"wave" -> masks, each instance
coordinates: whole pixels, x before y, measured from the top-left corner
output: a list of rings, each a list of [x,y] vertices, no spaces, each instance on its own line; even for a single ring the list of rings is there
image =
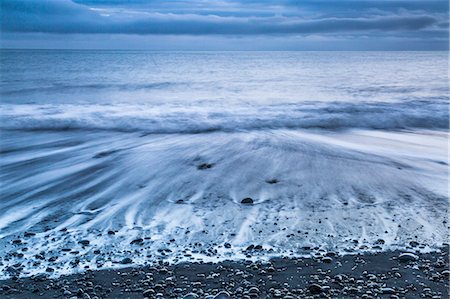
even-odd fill
[[[420,99],[401,103],[359,103],[337,102],[328,103],[322,102],[295,104],[284,104],[263,106],[245,105],[238,106],[203,102],[189,105],[168,104],[138,105],[121,104],[111,105],[34,104],[20,105],[2,105],[0,109],[1,129],[14,130],[97,130],[132,132],[139,131],[150,134],[201,133],[216,131],[231,132],[276,129],[310,129],[315,128],[333,130],[354,128],[390,130],[409,129],[449,129],[449,107],[446,100],[424,101]]]
[[[168,88],[173,86],[186,84],[188,83],[164,82],[155,82],[151,83],[138,83],[134,84],[126,83],[122,84],[106,83],[78,84],[54,84],[50,86],[36,87],[17,89],[8,90],[7,88],[1,88],[0,93],[4,96],[21,94],[32,94],[38,92],[64,92],[82,90],[88,90],[92,91],[99,90],[105,90],[109,89],[113,90],[126,91],[147,90]]]

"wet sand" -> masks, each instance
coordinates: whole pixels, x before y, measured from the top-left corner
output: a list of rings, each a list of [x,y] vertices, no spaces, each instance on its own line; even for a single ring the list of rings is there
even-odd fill
[[[152,266],[93,271],[52,279],[43,274],[27,278],[16,278],[0,281],[0,298],[157,298],[307,298],[448,298],[449,282],[449,248],[446,244],[440,252],[428,253],[406,253],[401,251],[339,256],[332,252],[315,253],[312,258],[276,258],[269,262],[235,261],[225,261],[218,263],[182,263],[171,265],[162,261]]]

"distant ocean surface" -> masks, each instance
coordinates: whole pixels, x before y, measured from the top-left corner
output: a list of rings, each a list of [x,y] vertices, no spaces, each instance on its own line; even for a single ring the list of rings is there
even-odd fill
[[[309,254],[312,248],[349,253],[369,250],[384,250],[408,246],[414,240],[423,251],[437,249],[448,238],[448,139],[449,117],[448,54],[444,52],[166,52],[130,51],[1,50],[0,163],[0,272],[19,262],[23,265],[22,275],[44,272],[50,262],[33,263],[33,257],[42,250],[59,252],[57,261],[52,261],[56,275],[91,268],[119,266],[121,258],[130,257],[134,264],[146,264],[158,259],[176,261],[193,259],[214,260],[243,257],[242,248],[259,243],[265,248],[261,256]],[[18,250],[18,237],[29,245],[23,256],[12,258],[9,254]],[[72,255],[64,247],[79,251],[80,257],[74,266]],[[254,205],[241,205],[241,199],[253,198]],[[107,251],[108,255],[96,256],[95,250]],[[89,240],[89,247],[82,244],[79,240]]]

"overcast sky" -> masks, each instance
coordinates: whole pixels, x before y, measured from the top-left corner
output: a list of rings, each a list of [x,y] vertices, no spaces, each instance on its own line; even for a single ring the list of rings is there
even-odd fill
[[[278,0],[132,0],[1,0],[1,48],[8,48],[152,49],[157,50],[448,50],[448,0],[440,0]]]

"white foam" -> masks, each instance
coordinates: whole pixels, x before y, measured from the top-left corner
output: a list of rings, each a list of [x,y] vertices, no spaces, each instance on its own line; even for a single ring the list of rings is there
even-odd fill
[[[390,132],[361,130],[337,132],[329,131],[267,130],[247,132],[196,134],[149,135],[135,133],[81,132],[5,132],[3,141],[10,149],[2,154],[2,197],[0,213],[1,238],[0,245],[4,247],[3,257],[23,246],[29,247],[22,258],[3,259],[0,271],[20,261],[24,266],[23,276],[43,271],[50,262],[42,261],[40,266],[33,266],[34,255],[42,251],[60,257],[54,264],[57,274],[82,270],[86,264],[95,269],[100,265],[118,267],[114,262],[130,255],[135,265],[144,264],[160,258],[175,261],[195,259],[215,260],[244,257],[242,250],[250,244],[261,244],[272,252],[264,251],[264,258],[276,255],[306,254],[302,247],[311,246],[341,252],[371,250],[376,240],[383,239],[382,250],[405,247],[413,240],[427,245],[421,250],[435,249],[447,241],[448,227],[443,222],[448,214],[447,143],[448,133],[441,131],[416,131]],[[75,267],[69,265],[75,255],[61,253],[62,248],[79,250],[80,264]],[[251,196],[256,203],[252,206],[241,205],[240,200]],[[144,246],[129,245],[134,238],[144,238]],[[84,248],[76,242],[83,239],[91,240],[91,244]],[[36,231],[36,237],[23,238],[24,231]],[[11,241],[20,237],[27,245],[12,245]],[[201,170],[197,167],[203,163],[214,164],[211,168]],[[96,248],[105,253],[110,259],[92,253]],[[172,249],[164,257],[157,250],[162,248]],[[218,250],[216,255],[206,255],[208,249]],[[233,245],[231,249],[222,248],[225,241]],[[183,255],[186,247],[192,252],[191,257]],[[113,236],[106,234],[110,229],[118,232]],[[268,184],[270,179],[278,179],[276,184]]]

